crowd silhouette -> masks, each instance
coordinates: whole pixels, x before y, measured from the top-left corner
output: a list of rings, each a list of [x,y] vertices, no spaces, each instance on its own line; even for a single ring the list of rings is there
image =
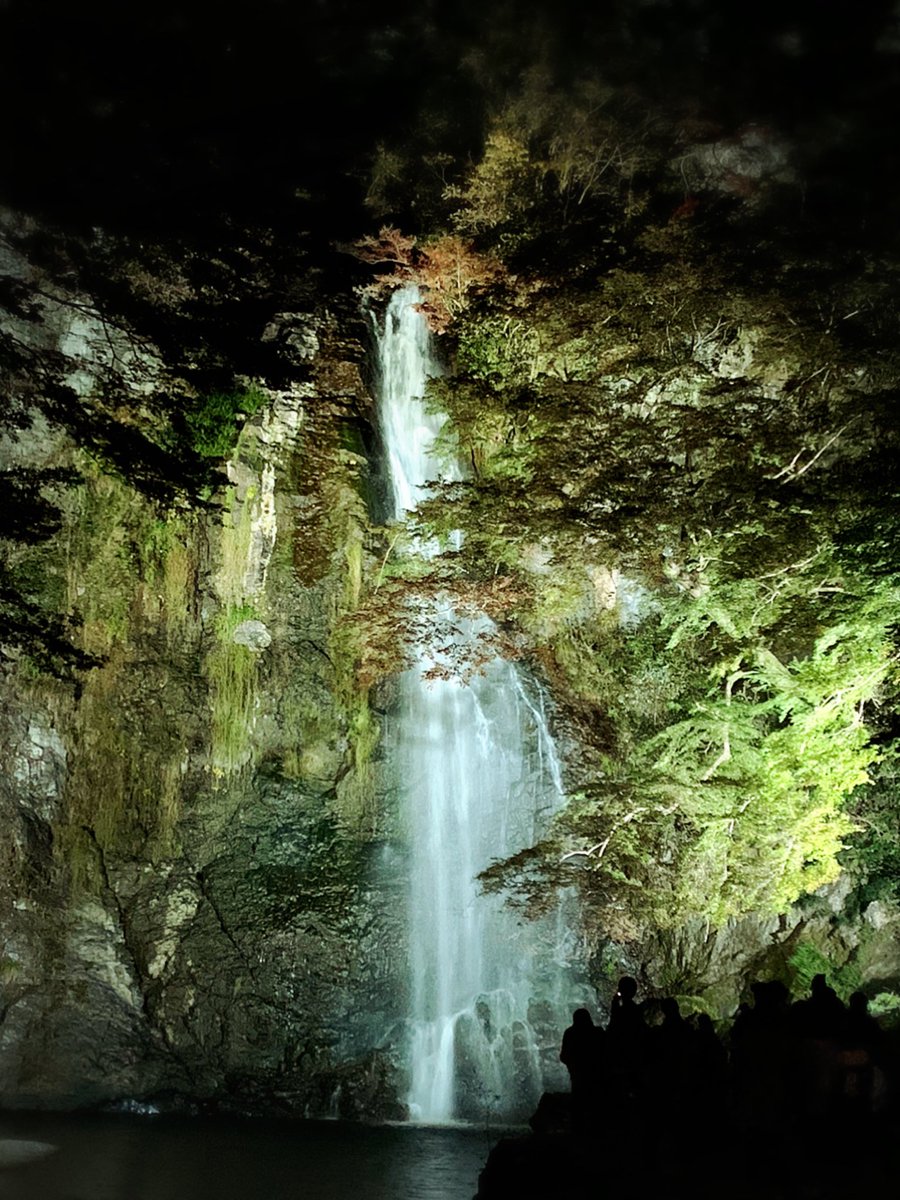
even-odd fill
[[[891,1096],[892,1063],[889,1044],[882,1029],[869,1013],[865,994],[857,991],[845,1006],[822,974],[814,977],[808,997],[791,1003],[788,990],[779,980],[752,984],[753,1003],[740,1005],[729,1030],[720,1037],[710,1017],[703,1012],[685,1020],[674,997],[637,1002],[637,982],[623,976],[612,1000],[607,1027],[595,1023],[587,1008],[578,1009],[563,1037],[560,1055],[571,1079],[571,1123],[575,1132],[591,1131],[599,1121],[638,1119],[651,1124],[678,1127],[701,1116],[759,1126],[836,1117],[842,1121],[869,1116],[885,1109]]]
[[[724,1192],[739,1200],[846,1200],[850,1197],[892,1193],[900,1176],[900,1148],[894,1087],[896,1043],[869,1014],[865,995],[857,991],[845,1006],[821,974],[813,979],[809,995],[793,1003],[786,987],[778,981],[753,983],[752,1001],[741,1005],[731,1021],[716,1026],[705,1012],[684,1017],[674,997],[638,1000],[638,983],[628,975],[619,981],[605,1025],[596,1024],[586,1007],[576,1010],[559,1052],[571,1078],[571,1093],[545,1093],[530,1122],[531,1134],[505,1137],[494,1146],[479,1179],[478,1200],[521,1200],[521,1196],[643,1200],[717,1200]]]

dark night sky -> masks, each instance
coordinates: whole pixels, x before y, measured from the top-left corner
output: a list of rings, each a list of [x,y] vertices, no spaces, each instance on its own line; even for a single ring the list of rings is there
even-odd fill
[[[601,69],[606,77],[664,107],[688,106],[727,129],[752,120],[774,123],[803,148],[812,175],[855,190],[891,188],[896,178],[897,75],[900,58],[900,17],[892,16],[893,0],[759,0],[751,5],[718,0],[613,0],[592,5],[566,0],[542,6],[517,0],[421,0],[380,5],[374,0],[263,0],[211,15],[197,6],[138,3],[42,3],[36,0],[0,0],[0,101],[3,165],[0,198],[26,208],[44,209],[65,222],[168,225],[224,210],[255,217],[277,209],[302,185],[354,222],[362,167],[378,140],[401,138],[425,104],[452,113],[458,151],[477,148],[481,114],[539,53],[562,80]],[[492,80],[475,79],[464,65],[476,47],[490,55]]]

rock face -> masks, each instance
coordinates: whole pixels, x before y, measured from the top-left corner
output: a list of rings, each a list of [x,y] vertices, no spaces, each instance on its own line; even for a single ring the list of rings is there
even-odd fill
[[[895,1012],[891,998],[900,968],[900,913],[893,901],[879,900],[857,904],[851,875],[846,875],[778,915],[751,915],[716,928],[703,921],[692,921],[676,930],[656,931],[625,946],[607,942],[596,956],[594,970],[600,995],[611,998],[618,978],[625,972],[641,978],[644,996],[676,995],[684,1013],[706,1012],[726,1028],[741,1002],[752,1002],[751,983],[756,980],[781,979],[796,997],[807,996],[812,975],[826,971],[845,997],[858,988],[889,1003],[882,1009],[877,1001],[873,1007],[882,1017]]]
[[[400,1017],[402,936],[390,888],[377,883],[385,848],[369,762],[374,742],[366,694],[358,691],[337,633],[357,599],[352,566],[364,557],[366,461],[356,448],[371,405],[361,371],[364,330],[349,302],[340,318],[304,293],[304,312],[276,312],[260,322],[257,342],[278,385],[254,378],[265,399],[243,427],[219,477],[202,494],[158,496],[85,452],[75,421],[119,420],[123,438],[138,428],[155,438],[153,396],[186,374],[147,333],[100,298],[52,279],[23,249],[34,229],[8,217],[3,268],[20,299],[1,324],[5,344],[24,344],[17,419],[3,434],[3,467],[24,470],[66,469],[71,478],[56,490],[57,528],[48,537],[14,548],[40,610],[65,619],[75,645],[97,661],[73,681],[54,677],[20,645],[8,644],[0,661],[4,701],[0,717],[0,756],[8,766],[0,781],[0,1105],[54,1108],[138,1100],[325,1115],[400,1117],[393,1060],[378,1049]],[[63,408],[51,412],[35,375],[38,358],[50,367],[43,386],[65,388]]]
[[[389,682],[372,698],[358,680],[362,579],[384,570],[386,546],[371,544],[380,484],[367,452],[375,437],[365,373],[365,332],[345,278],[326,301],[295,263],[299,282],[258,279],[262,257],[247,252],[239,267],[127,244],[78,245],[7,215],[0,245],[6,313],[0,317],[0,343],[11,405],[0,426],[0,467],[24,489],[34,483],[30,526],[0,525],[4,561],[19,597],[0,649],[0,1106],[59,1107],[136,1102],[385,1119],[404,1116],[402,1070],[396,1055],[406,1010],[404,902],[408,863],[400,822],[376,768],[380,751],[377,707],[389,700]],[[684,1007],[730,1016],[752,977],[778,975],[795,984],[826,961],[872,992],[891,989],[900,972],[897,908],[880,899],[847,916],[844,894],[831,890],[774,919],[747,918],[714,931],[699,923],[623,945],[599,942],[591,978],[603,998],[624,970],[638,975],[648,994],[677,994]],[[786,373],[773,331],[749,320],[728,338],[710,335],[696,354],[723,382],[756,369],[777,397]],[[570,615],[614,613],[627,628],[647,600],[641,588],[617,572],[586,567]],[[226,396],[217,420],[234,431],[228,453],[210,452],[201,418]],[[72,262],[104,262],[116,287],[92,292]],[[536,578],[553,570],[546,546],[525,545],[522,557]],[[776,150],[749,141],[737,150],[746,157],[780,166]],[[233,315],[250,295],[253,319]],[[577,757],[577,730],[560,747]]]

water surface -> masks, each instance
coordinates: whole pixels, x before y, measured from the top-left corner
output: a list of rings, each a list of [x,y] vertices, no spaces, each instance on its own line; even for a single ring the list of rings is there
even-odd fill
[[[0,1114],[0,1138],[28,1139],[55,1144],[57,1151],[43,1160],[0,1170],[1,1200],[410,1200],[471,1200],[476,1191],[478,1174],[497,1135],[465,1128],[369,1127],[332,1122],[300,1122],[159,1116]]]

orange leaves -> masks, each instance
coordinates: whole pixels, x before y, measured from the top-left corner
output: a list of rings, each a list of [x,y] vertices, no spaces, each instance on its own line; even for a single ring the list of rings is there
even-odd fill
[[[399,267],[411,267],[416,238],[403,235],[401,231],[393,227],[383,226],[376,235],[367,235],[351,245],[351,252],[363,262],[375,264],[389,263]]]
[[[445,331],[450,324],[465,308],[471,295],[500,282],[504,275],[504,268],[496,258],[478,252],[463,238],[453,235],[445,235],[430,243],[421,251],[418,282],[426,295],[422,308],[431,328],[438,333]]]
[[[379,275],[363,289],[369,296],[382,297],[405,284],[415,284],[422,290],[423,299],[420,308],[433,332],[443,333],[465,308],[474,294],[500,282],[505,277],[505,270],[497,258],[477,251],[465,238],[454,235],[443,235],[419,246],[414,237],[408,237],[396,228],[385,226],[375,235],[369,235],[354,243],[351,252],[362,261],[376,265],[390,265],[391,271]]]
[[[434,652],[434,663],[425,673],[425,678],[470,678],[498,656],[512,661],[525,654],[525,642],[510,625],[513,610],[525,599],[521,583],[510,576],[496,576],[483,580],[435,578],[403,581],[398,579],[369,594],[357,610],[342,619],[341,637],[354,664],[357,686],[364,691],[385,678],[414,665],[413,646],[430,644]],[[481,624],[485,615],[498,624],[488,627]],[[459,621],[466,626],[465,636],[460,636]]]

